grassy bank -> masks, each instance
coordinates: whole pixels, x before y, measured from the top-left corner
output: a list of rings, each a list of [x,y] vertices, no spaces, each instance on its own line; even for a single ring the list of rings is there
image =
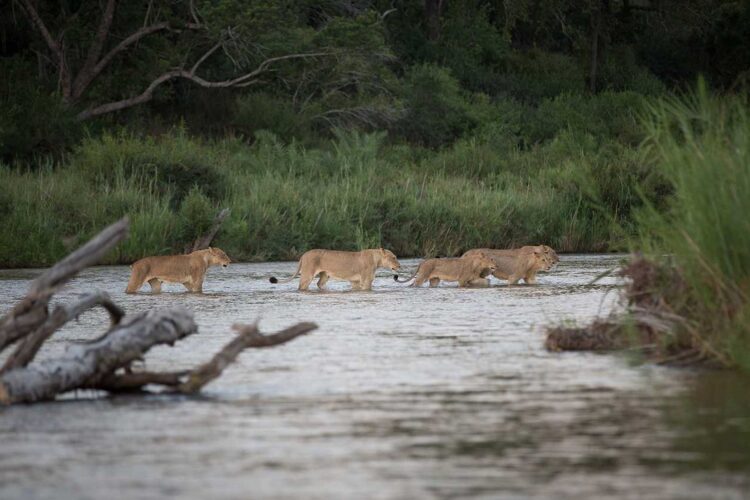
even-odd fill
[[[715,97],[701,87],[696,93],[682,99],[665,99],[652,107],[646,126],[649,134],[645,145],[668,189],[667,208],[645,207],[637,216],[639,233],[633,247],[644,252],[646,258],[638,258],[624,271],[631,281],[625,292],[630,305],[628,314],[598,322],[588,329],[573,329],[567,334],[583,340],[596,338],[602,348],[636,344],[662,360],[682,363],[704,361],[750,370],[750,220],[747,216],[750,211],[750,107],[747,96]],[[553,338],[554,342],[566,342],[565,338]]]
[[[218,208],[229,207],[232,213],[214,242],[237,260],[294,259],[309,248],[322,247],[352,250],[382,245],[402,256],[455,255],[474,246],[502,247],[544,242],[564,252],[609,250],[621,244],[622,233],[613,227],[628,226],[633,206],[638,203],[635,188],[648,171],[635,144],[640,132],[632,123],[640,97],[629,92],[589,99],[584,110],[577,95],[544,102],[538,117],[528,122],[519,104],[478,132],[438,151],[390,143],[385,133],[342,132],[313,148],[282,142],[274,135],[261,131],[250,141],[238,139],[200,140],[178,129],[155,138],[123,132],[86,139],[62,160],[0,167],[0,222],[0,267],[49,265],[111,221],[128,214],[132,220],[132,236],[111,256],[111,262],[127,263],[144,256],[177,252],[206,229]],[[606,129],[597,126],[615,111],[621,122]]]

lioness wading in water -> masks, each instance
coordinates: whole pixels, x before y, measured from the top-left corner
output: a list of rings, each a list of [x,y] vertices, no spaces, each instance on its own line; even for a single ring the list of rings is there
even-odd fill
[[[325,289],[327,281],[331,278],[350,282],[354,290],[371,290],[376,268],[387,268],[394,271],[400,268],[400,264],[395,256],[390,250],[381,249],[370,249],[356,252],[325,250],[318,249],[309,251],[303,254],[299,261],[298,268],[290,278],[280,281],[275,276],[268,279],[272,283],[282,283],[291,281],[300,274],[299,290],[307,290],[314,277],[319,276],[317,285],[320,290]]]
[[[208,249],[200,250],[184,255],[146,257],[133,263],[130,280],[125,293],[136,293],[147,281],[151,287],[152,293],[161,293],[161,282],[181,283],[191,292],[202,292],[202,287],[206,271],[209,267],[221,265],[226,268],[231,262],[228,256],[221,249],[208,247]]]
[[[394,275],[394,281],[404,283],[414,279],[412,286],[421,286],[425,281],[429,281],[430,287],[436,287],[441,281],[457,281],[460,287],[477,286],[487,286],[489,282],[485,277],[495,271],[495,262],[489,257],[479,252],[471,255],[458,258],[436,258],[423,261],[412,276],[403,280],[398,279],[398,276]]]
[[[547,245],[540,245],[536,246],[526,246],[516,249],[505,250],[483,249],[475,249],[467,251],[464,256],[482,253],[491,257],[496,265],[496,269],[492,274],[499,279],[508,280],[510,284],[516,284],[522,279],[528,284],[536,284],[536,274],[541,271],[549,271],[560,260],[555,251]]]

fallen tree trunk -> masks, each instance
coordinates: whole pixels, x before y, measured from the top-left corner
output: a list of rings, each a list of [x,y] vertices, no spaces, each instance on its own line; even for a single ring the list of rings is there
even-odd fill
[[[44,361],[31,366],[11,370],[0,376],[0,403],[34,402],[51,399],[58,394],[86,386],[95,386],[97,381],[101,380],[119,368],[129,366],[134,360],[142,358],[151,347],[160,344],[171,344],[197,331],[197,327],[190,313],[182,309],[161,311],[157,310],[139,314],[125,319],[103,337],[89,344],[69,346],[64,355],[59,358]]]
[[[58,289],[82,270],[99,262],[106,253],[127,236],[129,225],[128,219],[124,218],[107,227],[91,240],[56,264],[33,281],[27,294],[10,312],[0,319],[0,352],[10,345],[39,328],[47,321],[49,300]]]
[[[275,334],[263,336],[255,325],[234,325],[239,334],[209,361],[193,370],[174,372],[132,372],[133,361],[142,359],[154,345],[171,344],[197,332],[197,326],[191,313],[183,309],[155,310],[127,316],[105,293],[97,291],[85,294],[75,303],[57,306],[49,315],[49,301],[57,290],[84,268],[95,263],[110,249],[127,235],[128,221],[124,219],[107,228],[85,245],[68,256],[32,282],[29,293],[0,320],[0,352],[17,341],[17,348],[6,360],[0,372],[0,404],[29,403],[54,399],[57,395],[77,389],[97,389],[112,392],[139,391],[150,385],[156,385],[173,392],[193,394],[222,374],[244,349],[252,347],[266,347],[284,343],[317,328],[313,323],[300,323]],[[95,306],[102,306],[110,315],[111,325],[103,335],[88,343],[70,346],[60,357],[32,363],[43,344],[63,325]]]

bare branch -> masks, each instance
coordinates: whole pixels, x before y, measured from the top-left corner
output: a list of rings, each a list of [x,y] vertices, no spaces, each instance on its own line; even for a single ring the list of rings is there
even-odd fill
[[[48,303],[51,296],[57,289],[83,269],[98,262],[105,253],[126,237],[128,230],[128,218],[124,218],[106,228],[90,241],[35,279],[32,283],[26,297],[15,306],[4,317],[0,318],[0,351],[39,328],[48,320]]]
[[[76,275],[82,270],[99,262],[106,253],[127,236],[129,224],[128,218],[124,217],[117,222],[107,227],[91,240],[56,264],[32,282],[29,293],[30,295],[45,294],[58,287]]]
[[[186,382],[177,387],[178,392],[189,394],[197,392],[208,383],[221,375],[224,369],[235,360],[242,351],[249,347],[269,347],[290,341],[317,328],[315,323],[299,323],[280,332],[266,336],[260,334],[256,324],[250,325],[236,324],[232,327],[240,333],[208,362],[191,372]]]
[[[217,214],[209,231],[196,239],[191,247],[185,252],[187,253],[208,248],[219,230],[223,222],[231,211],[227,208],[224,208]]]
[[[171,344],[198,331],[191,314],[183,309],[172,310],[153,310],[126,318],[102,338],[90,344],[69,347],[59,358],[38,362],[26,367],[14,369],[0,375],[0,404],[25,403],[52,399],[57,395],[77,388],[94,386],[108,377],[117,369],[127,366],[155,345],[162,344]]]
[[[74,98],[79,97],[91,81],[91,77],[89,76],[100,57],[105,43],[109,33],[114,16],[116,0],[108,0],[101,18],[98,29],[87,55],[87,57],[73,84],[73,94]]]
[[[70,320],[78,318],[82,313],[95,306],[100,305],[109,312],[113,326],[119,323],[125,313],[110,299],[110,296],[104,292],[99,291],[83,295],[79,301],[73,304],[57,306],[53,312],[47,319],[44,324],[30,335],[26,336],[13,353],[8,358],[0,370],[0,374],[10,370],[28,365],[34,358],[44,342],[57,330]]]
[[[209,58],[215,51],[222,47],[222,43],[223,42],[219,41],[210,49],[203,54],[193,66],[190,71],[191,74],[195,74],[195,73],[203,62]]]
[[[59,79],[63,97],[66,101],[70,98],[72,85],[66,60],[64,48],[62,41],[55,41],[41,17],[29,0],[20,0],[23,7],[26,11],[32,22],[38,29],[49,48],[56,57],[59,74]]]
[[[50,49],[58,58],[58,64],[62,64],[63,57],[61,45],[54,40],[44,22],[32,4],[29,0],[21,0],[21,4],[34,24],[37,28]]]
[[[277,62],[286,60],[328,56],[332,53],[306,53],[304,54],[292,54],[270,58],[264,61],[254,70],[238,77],[226,80],[216,81],[207,80],[196,75],[191,71],[180,68],[168,71],[153,80],[145,90],[140,95],[94,107],[83,111],[77,115],[77,120],[86,120],[96,116],[124,109],[150,101],[153,97],[154,91],[162,84],[173,79],[180,78],[189,80],[202,87],[209,88],[226,88],[247,86],[258,82],[257,77],[271,70],[270,66]],[[216,50],[212,47],[209,52]],[[202,58],[206,57],[205,53]]]

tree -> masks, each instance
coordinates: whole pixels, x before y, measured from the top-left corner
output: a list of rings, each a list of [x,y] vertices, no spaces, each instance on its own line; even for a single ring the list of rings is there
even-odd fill
[[[272,3],[248,6],[241,2],[228,1],[215,4],[207,2],[196,5],[193,1],[177,4],[163,0],[153,0],[146,5],[118,4],[117,0],[107,0],[101,8],[93,2],[81,1],[75,10],[70,9],[67,2],[51,2],[27,0],[14,0],[21,12],[33,27],[46,63],[53,67],[61,99],[68,106],[77,110],[77,119],[83,120],[142,104],[151,100],[158,88],[171,81],[181,79],[206,88],[237,88],[260,84],[283,63],[295,60],[329,58],[339,55],[335,49],[315,46],[314,38],[296,25],[294,13]],[[305,42],[295,46],[291,43],[279,44],[280,37],[263,37],[274,31],[273,21],[277,23],[279,36],[292,35],[288,41]],[[114,73],[118,84],[128,79],[124,85],[110,85],[112,92],[95,89],[97,84],[113,78]],[[123,86],[129,93],[113,98],[113,94],[123,93]],[[132,88],[131,79],[138,83],[139,88]]]

